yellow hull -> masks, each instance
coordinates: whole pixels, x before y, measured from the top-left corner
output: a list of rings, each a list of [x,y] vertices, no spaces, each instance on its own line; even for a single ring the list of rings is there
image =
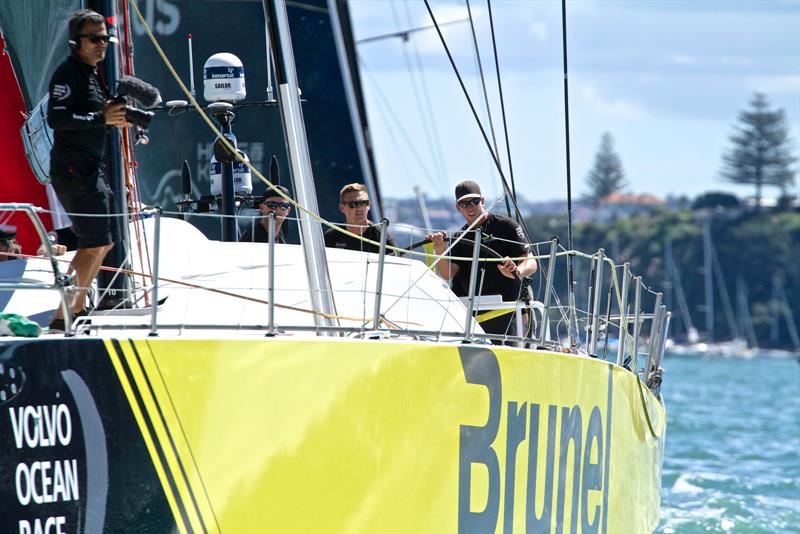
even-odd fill
[[[148,498],[163,501],[163,518],[139,512],[144,524],[175,526],[182,532],[262,533],[267,532],[650,532],[657,526],[666,413],[661,403],[627,371],[599,360],[559,354],[492,347],[401,342],[320,340],[188,340],[162,339],[105,341],[105,350],[86,341],[51,370],[76,369],[87,383],[106,433],[109,488],[102,525],[108,528],[132,518],[121,495],[137,490],[136,479],[153,472]],[[25,446],[25,434],[19,434],[26,406],[56,404],[47,389],[34,401],[17,395],[2,406],[17,423],[0,434],[13,451],[15,439],[23,439],[13,458],[4,455],[5,465],[26,464],[28,472],[41,448]],[[19,508],[0,523],[4,529],[52,513],[30,502],[23,505],[26,487],[22,483],[0,478],[0,496]],[[88,443],[86,399],[68,405],[74,434]],[[35,341],[24,350],[2,352],[2,361],[23,369],[36,351]],[[123,456],[116,451],[115,439],[122,443],[140,442],[143,469],[136,469],[135,451]],[[100,453],[88,454],[77,463],[86,463],[83,499],[89,493],[90,473]],[[69,520],[89,511],[64,513],[66,531],[78,530]],[[85,364],[86,354],[96,352],[96,364]],[[71,384],[64,392],[79,397]],[[36,388],[31,375],[26,387]]]

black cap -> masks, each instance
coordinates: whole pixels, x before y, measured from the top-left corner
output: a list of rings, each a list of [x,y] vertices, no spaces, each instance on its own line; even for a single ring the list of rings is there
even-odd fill
[[[473,181],[468,180],[460,183],[456,186],[455,191],[456,202],[466,198],[482,197],[480,187],[477,183]]]
[[[8,240],[16,238],[17,232],[16,234],[16,229],[12,226],[0,226],[0,240]]]
[[[268,187],[263,194],[260,203],[264,203],[269,197],[274,197],[279,196],[272,188]],[[289,191],[285,186],[275,184],[275,188],[279,190],[283,193],[288,197],[291,198]]]

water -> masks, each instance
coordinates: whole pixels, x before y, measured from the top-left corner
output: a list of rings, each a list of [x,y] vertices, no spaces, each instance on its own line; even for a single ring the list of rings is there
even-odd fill
[[[709,532],[730,533],[800,533],[800,366],[794,358],[712,359],[667,356],[663,391],[669,416],[662,486],[661,522],[657,532],[664,534]]]

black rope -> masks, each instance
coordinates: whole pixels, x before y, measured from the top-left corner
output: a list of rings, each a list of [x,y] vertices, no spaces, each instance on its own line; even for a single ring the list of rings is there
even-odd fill
[[[567,249],[571,251],[573,247],[572,206],[570,151],[569,118],[568,75],[567,38],[566,13],[566,0],[562,0],[562,39],[563,61],[564,104],[565,112],[566,158],[568,229],[568,238]],[[574,331],[569,332],[570,341],[573,348],[577,345],[578,341],[574,326],[575,322],[574,295],[574,274],[572,256],[570,253],[567,257],[569,306],[572,314],[570,320],[569,329]]]
[[[517,199],[510,146],[504,101],[504,97],[501,80],[499,64],[491,6],[491,0],[487,0],[487,4],[489,17],[496,73],[501,108],[502,118],[509,170],[509,174],[514,202]]]
[[[493,149],[473,103],[470,97],[447,44],[430,6],[429,0],[423,0],[442,44],[461,87],[465,97],[474,117],[497,170],[499,174],[503,185],[504,191],[507,196],[512,196],[512,202],[518,217],[518,222],[523,229],[528,240],[532,241],[530,233],[520,211],[515,198],[513,198],[511,190],[496,154]]]
[[[564,99],[566,150],[566,167],[567,189],[568,217],[568,242],[567,246],[569,250],[573,250],[572,206],[571,170],[570,155],[570,132],[569,109],[568,82],[567,30],[566,21],[566,0],[562,0],[562,38],[563,60],[563,79]]]
[[[491,111],[482,63],[476,34],[469,0],[465,0],[468,12],[468,16],[475,52],[476,58],[485,104],[487,114],[495,153],[499,154],[496,135]],[[509,200],[506,196],[505,201],[508,216],[511,218],[512,214]]]

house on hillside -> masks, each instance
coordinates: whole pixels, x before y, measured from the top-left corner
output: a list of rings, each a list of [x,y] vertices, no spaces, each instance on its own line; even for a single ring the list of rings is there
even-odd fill
[[[635,215],[648,215],[661,208],[666,207],[666,202],[652,195],[648,194],[619,193],[615,192],[603,197],[599,202],[595,214],[595,220],[603,222],[612,221],[621,218],[628,218]]]

